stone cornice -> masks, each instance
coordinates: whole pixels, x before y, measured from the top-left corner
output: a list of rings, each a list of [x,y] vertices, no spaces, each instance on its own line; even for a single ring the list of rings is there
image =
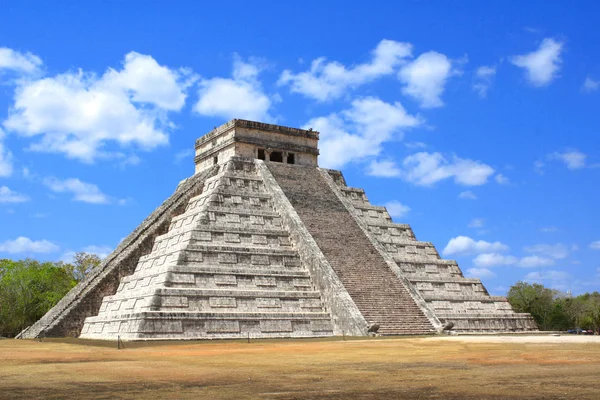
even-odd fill
[[[228,131],[237,127],[249,129],[254,129],[262,131],[294,136],[304,137],[317,140],[319,139],[319,132],[310,130],[306,130],[295,128],[263,123],[259,122],[240,119],[232,119],[232,120],[214,129],[196,140],[196,148],[203,144]]]

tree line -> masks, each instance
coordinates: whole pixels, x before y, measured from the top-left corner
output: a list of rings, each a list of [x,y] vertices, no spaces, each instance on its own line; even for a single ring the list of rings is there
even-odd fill
[[[95,254],[77,253],[71,263],[57,262],[41,262],[29,259],[15,261],[7,259],[0,259],[0,337],[13,337],[39,319],[50,309],[72,288],[94,268],[100,265],[102,260]],[[562,292],[534,283],[518,282],[510,288],[507,297],[514,310],[531,314],[541,330],[565,331],[569,329],[578,328],[597,331],[600,327],[600,292],[587,293],[574,297]]]
[[[41,262],[29,259],[15,261],[7,259],[0,259],[0,337],[13,337],[39,319],[51,308],[92,269],[100,265],[101,260],[96,254],[76,253],[73,262],[69,263],[59,262]]]
[[[507,298],[515,311],[530,313],[533,317],[541,330],[562,331],[573,329],[581,329],[597,331],[600,329],[600,293],[596,292],[583,294],[574,297],[566,293],[537,284],[531,284],[519,281],[509,289]]]

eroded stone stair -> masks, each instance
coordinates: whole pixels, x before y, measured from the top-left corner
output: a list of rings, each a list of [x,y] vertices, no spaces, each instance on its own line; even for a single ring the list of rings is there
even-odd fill
[[[317,168],[268,163],[266,164],[310,233],[346,288],[348,292],[367,321],[380,324],[379,334],[426,334],[434,331],[433,326],[410,295],[407,289],[391,270],[342,203],[331,190]]]

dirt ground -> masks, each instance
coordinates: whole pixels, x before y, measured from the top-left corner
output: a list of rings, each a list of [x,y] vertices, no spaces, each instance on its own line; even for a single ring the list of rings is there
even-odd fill
[[[547,336],[475,336],[342,339],[255,341],[221,341],[125,343],[126,349],[117,350],[115,342],[72,340],[45,340],[41,342],[21,340],[0,340],[0,398],[20,399],[43,398],[138,398],[279,399],[600,399],[600,336]]]

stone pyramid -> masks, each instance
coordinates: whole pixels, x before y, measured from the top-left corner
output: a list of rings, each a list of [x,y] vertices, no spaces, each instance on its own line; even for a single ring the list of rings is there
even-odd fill
[[[465,278],[455,261],[441,259],[432,243],[417,241],[410,226],[393,223],[385,208],[370,204],[363,190],[348,187],[341,172],[317,168],[318,132],[235,119],[196,140],[196,174],[180,183],[173,195],[158,208],[96,269],[81,282],[41,319],[20,334],[24,339],[45,336],[78,336],[82,338],[139,340],[164,339],[311,337],[338,335],[365,335],[373,331],[388,335],[436,333],[452,322],[453,330],[469,332],[499,332],[538,330],[530,314],[515,313],[505,298],[489,295],[479,279]]]

